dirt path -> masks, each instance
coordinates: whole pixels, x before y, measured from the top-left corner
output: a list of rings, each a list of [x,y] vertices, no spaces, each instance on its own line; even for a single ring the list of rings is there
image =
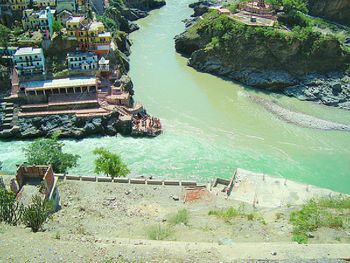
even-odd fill
[[[325,120],[312,116],[302,113],[293,111],[289,109],[283,107],[269,100],[259,97],[260,96],[249,95],[249,98],[253,101],[263,106],[267,110],[275,115],[279,118],[287,122],[295,124],[301,126],[301,127],[317,129],[326,130],[350,131],[350,125],[343,124]]]

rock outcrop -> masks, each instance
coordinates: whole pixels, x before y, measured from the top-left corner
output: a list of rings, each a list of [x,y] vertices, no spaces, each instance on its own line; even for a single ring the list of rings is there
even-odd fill
[[[309,10],[311,15],[323,17],[325,18],[345,25],[350,26],[350,1],[348,0],[308,0],[309,6]]]
[[[119,114],[115,112],[106,116],[84,117],[78,117],[74,115],[64,114],[66,115],[52,115],[41,117],[23,118],[19,118],[17,125],[19,128],[13,131],[12,134],[1,134],[1,137],[14,138],[19,138],[23,139],[50,136],[59,130],[61,137],[72,138],[81,138],[96,135],[108,135],[113,136],[118,134],[116,133],[127,134],[131,134],[131,121],[124,121],[119,120]]]

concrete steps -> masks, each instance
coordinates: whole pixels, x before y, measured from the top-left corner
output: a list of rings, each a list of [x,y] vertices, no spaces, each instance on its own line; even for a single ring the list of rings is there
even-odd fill
[[[13,103],[9,102],[5,102],[3,103],[2,104],[2,111],[5,113],[2,122],[0,129],[4,131],[9,130],[11,130],[14,126],[14,120],[17,120],[15,112],[14,113],[15,108]]]

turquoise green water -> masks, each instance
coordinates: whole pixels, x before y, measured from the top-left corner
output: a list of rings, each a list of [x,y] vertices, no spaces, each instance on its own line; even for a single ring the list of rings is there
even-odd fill
[[[90,138],[79,141],[67,140],[65,150],[78,153],[82,156],[77,167],[69,172],[77,174],[93,174],[93,158],[92,151],[95,147],[102,146],[119,153],[129,165],[133,175],[152,175],[156,177],[193,179],[206,181],[214,177],[230,177],[234,169],[238,167],[285,177],[291,179],[350,193],[350,133],[323,131],[302,128],[283,122],[260,106],[250,101],[246,94],[250,93],[271,98],[271,96],[257,92],[207,74],[200,73],[186,66],[186,59],[177,54],[174,49],[174,36],[184,30],[183,20],[193,12],[186,6],[194,0],[168,0],[168,5],[159,10],[153,11],[149,17],[139,21],[141,29],[130,36],[133,41],[130,74],[135,84],[136,100],[141,101],[150,113],[161,118],[164,128],[164,134],[154,139],[136,139],[119,136],[115,137]],[[273,99],[286,106],[316,116],[350,124],[350,112],[345,111],[275,95]],[[12,172],[16,169],[14,164],[23,161],[21,148],[29,142],[1,142],[0,158],[4,163],[5,170]]]

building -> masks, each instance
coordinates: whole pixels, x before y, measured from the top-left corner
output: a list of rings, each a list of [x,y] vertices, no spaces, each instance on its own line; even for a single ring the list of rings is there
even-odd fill
[[[59,12],[56,15],[56,20],[63,26],[61,27],[65,27],[66,26],[66,22],[72,17],[72,12],[71,12],[67,10],[63,10]]]
[[[92,51],[100,55],[103,55],[108,53],[110,49],[111,37],[111,33],[105,31],[105,28],[102,22],[93,21],[89,22],[82,17],[73,17],[67,21],[66,26],[68,34],[69,39],[76,40],[78,41],[79,47],[81,50]]]
[[[10,2],[10,6],[12,11],[21,11],[28,8],[30,1],[28,0],[9,0]]]
[[[62,12],[60,11],[66,10],[70,12],[75,13],[77,10],[77,5],[76,0],[57,0],[56,3],[56,7],[57,13]]]
[[[26,48],[19,48],[13,55],[13,63],[18,72],[18,75],[24,75],[41,74],[45,74],[45,60],[43,52],[44,51],[40,48],[24,47]]]
[[[68,69],[71,70],[89,71],[94,70],[98,70],[98,58],[96,53],[84,51],[79,51],[81,52],[72,52],[67,54],[67,61]]]
[[[80,16],[74,16],[76,17],[72,17],[66,22],[66,26],[68,38],[70,40],[77,40],[77,36],[79,35],[79,33],[81,25],[85,19],[84,17]]]
[[[99,65],[99,71],[104,72],[109,72],[109,60],[107,60],[103,57],[102,56],[98,63]]]
[[[22,165],[17,168],[16,180],[11,182],[11,190],[14,191],[17,196],[17,200],[25,206],[30,205],[33,197],[38,195],[44,200],[49,200],[52,202],[54,210],[56,211],[59,209],[60,203],[59,205],[60,199],[57,184],[58,178],[54,176],[54,173],[51,166],[46,166],[42,165],[30,166]]]
[[[49,6],[51,8],[55,8],[56,6],[56,1],[54,0],[33,0],[33,7],[39,9],[41,9]]]
[[[94,76],[81,76],[77,77],[72,77],[60,79],[21,82],[20,84],[20,91],[24,93],[25,96],[38,96],[43,95],[45,96],[55,94],[63,94],[88,93],[96,93],[100,85],[100,81]]]
[[[34,30],[32,31],[40,30],[43,32],[49,31],[48,32],[51,38],[53,34],[53,30],[52,26],[56,11],[51,9],[50,7],[46,7],[46,9],[35,11],[32,9],[27,9],[23,11],[22,23],[24,31],[25,30]]]

